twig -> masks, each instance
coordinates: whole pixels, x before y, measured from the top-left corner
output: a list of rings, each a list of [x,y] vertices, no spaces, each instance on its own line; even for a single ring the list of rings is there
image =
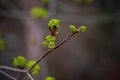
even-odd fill
[[[75,33],[70,34],[70,36],[69,36],[63,41],[55,47],[52,49],[56,49],[63,45],[64,43],[68,41],[71,37],[77,33],[78,32],[73,32]]]
[[[26,70],[23,70],[10,67],[6,66],[4,66],[0,65],[0,69],[5,69],[17,72],[26,73]]]
[[[30,72],[39,62],[43,59],[50,53],[61,46],[66,42],[74,35],[76,35],[74,34],[78,32],[77,31],[71,34],[63,41],[55,47],[51,49],[48,49],[45,53],[45,54],[40,57],[36,60],[36,63],[26,72]]]
[[[29,79],[30,80],[34,80],[30,73],[29,72],[25,73],[28,75]]]
[[[1,70],[0,69],[0,73],[1,73],[9,78],[13,80],[18,80],[16,78],[12,76]]]
[[[55,47],[51,49],[49,49],[43,54],[45,55],[43,55],[37,59],[35,64],[29,69],[27,70],[23,70],[10,67],[6,66],[4,66],[0,65],[0,69],[5,69],[17,72],[26,73],[30,79],[28,80],[34,80],[30,73],[29,73],[36,65],[50,53],[61,46],[66,42],[74,35],[76,35],[74,34],[78,32],[77,31],[71,34],[63,41]],[[18,80],[16,78],[12,77],[1,70],[0,71],[0,72],[9,77],[10,76],[11,78],[15,78],[12,80]]]

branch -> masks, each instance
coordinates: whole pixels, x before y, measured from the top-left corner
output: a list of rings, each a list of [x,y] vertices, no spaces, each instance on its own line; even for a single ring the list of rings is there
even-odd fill
[[[29,79],[30,80],[34,80],[30,73],[29,72],[25,73],[28,75]]]
[[[56,49],[63,45],[64,43],[68,41],[71,37],[77,33],[78,32],[73,32],[75,33],[70,34],[67,38],[55,47],[52,49]]]
[[[23,70],[10,67],[6,66],[4,66],[0,65],[0,69],[4,69],[13,71],[17,72],[26,73],[26,70]]]
[[[1,70],[0,69],[0,73],[1,73],[9,78],[13,80],[18,80],[16,78],[12,76]]]
[[[30,80],[34,80],[30,74],[30,73],[27,72],[27,70],[23,70],[10,67],[6,66],[4,66],[0,65],[0,69],[6,69],[7,70],[18,72],[27,74]],[[1,70],[0,70],[0,74],[1,73],[10,78],[13,80],[17,80],[17,79],[6,73]]]
[[[26,72],[30,72],[39,62],[43,59],[50,53],[61,46],[66,42],[74,35],[78,32],[77,31],[71,34],[63,41],[55,47],[51,49],[48,49],[44,54],[43,56],[42,54],[42,56],[38,58],[39,59],[35,61],[37,62]]]

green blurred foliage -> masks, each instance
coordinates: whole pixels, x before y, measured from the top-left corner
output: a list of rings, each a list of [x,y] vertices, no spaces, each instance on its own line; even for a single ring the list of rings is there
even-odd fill
[[[55,80],[55,78],[50,76],[49,76],[44,79],[46,80]]]
[[[0,35],[0,51],[3,51],[5,48],[5,42],[1,35],[1,32]]]
[[[94,0],[74,0],[78,3],[90,4],[94,2]]]
[[[49,2],[49,0],[42,0],[43,5],[44,4],[48,4]]]
[[[46,18],[48,14],[48,11],[46,9],[38,7],[35,7],[31,9],[30,13],[32,18]]]

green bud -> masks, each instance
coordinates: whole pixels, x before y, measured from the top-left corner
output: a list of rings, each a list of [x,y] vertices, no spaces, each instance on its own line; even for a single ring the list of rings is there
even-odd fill
[[[45,41],[43,41],[43,46],[46,48],[54,48],[55,46],[55,42],[56,38],[53,36],[49,35],[45,37]]]
[[[78,32],[82,32],[82,33],[86,31],[87,30],[86,26],[82,26],[78,28],[77,31]]]
[[[45,80],[55,80],[55,78],[50,76],[48,76],[48,78],[47,76]]]
[[[74,25],[70,25],[69,27],[71,32],[76,32],[76,27]]]
[[[51,41],[55,41],[57,39],[55,37],[51,37]]]
[[[58,30],[60,24],[60,20],[56,19],[51,19],[48,24],[49,27],[52,31],[55,25]]]
[[[40,67],[38,64],[29,72],[33,75],[37,75],[39,73]],[[29,61],[26,66],[27,66],[28,70],[29,69],[37,62],[35,61]]]
[[[49,35],[50,36],[46,36],[45,39],[47,42],[55,41],[57,39],[53,36]]]
[[[47,48],[49,43],[45,41],[43,41],[43,45],[46,49]]]
[[[81,26],[81,32],[85,32],[87,30],[86,26]]]
[[[55,42],[50,42],[48,46],[48,48],[54,48],[55,46]]]
[[[14,57],[13,64],[16,68],[17,67],[23,68],[25,65],[27,61],[26,60],[23,56],[19,56],[15,58]]]

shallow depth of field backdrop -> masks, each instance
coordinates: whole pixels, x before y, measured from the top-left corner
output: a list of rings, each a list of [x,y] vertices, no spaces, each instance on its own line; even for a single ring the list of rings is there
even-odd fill
[[[58,43],[66,37],[70,33],[69,28],[69,24],[73,24],[77,26],[86,25],[87,27],[87,31],[83,34],[78,34],[76,35],[61,47],[53,52],[40,62],[41,69],[40,70],[40,74],[35,77],[35,80],[44,80],[45,77],[50,75],[56,78],[56,80],[120,80],[120,25],[120,0],[49,0],[49,3],[47,4],[41,0],[0,0],[0,29],[1,37],[4,38],[5,43],[4,47],[5,46],[4,50],[0,51],[0,65],[12,66],[13,58],[19,55],[25,56],[28,60],[35,60],[44,53],[46,49],[43,48],[42,43],[43,40],[45,35],[49,34],[48,25],[47,27],[48,21],[48,20],[52,18],[56,18],[61,20],[61,24],[60,33],[57,37],[58,37],[57,42]],[[32,7],[39,7],[46,8],[48,11],[48,17],[44,19],[42,18],[37,18],[35,19],[31,18],[30,11]],[[0,73],[0,80],[10,80],[10,79]],[[13,72],[9,71],[5,71],[11,75],[18,76],[18,73]]]

